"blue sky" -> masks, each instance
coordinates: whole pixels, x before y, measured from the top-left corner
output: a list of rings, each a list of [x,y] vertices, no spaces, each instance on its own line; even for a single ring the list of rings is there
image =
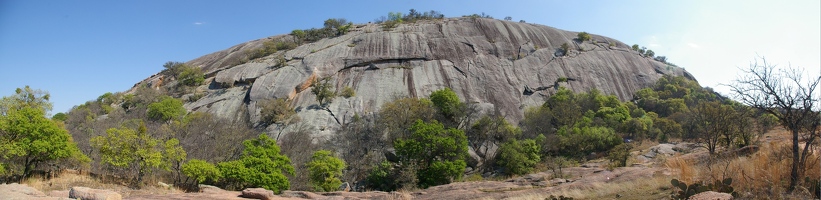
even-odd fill
[[[821,68],[821,0],[767,1],[583,1],[492,1],[478,0],[430,1],[384,0],[352,1],[240,1],[185,0],[63,1],[0,0],[0,97],[13,94],[15,88],[27,85],[51,92],[54,108],[52,113],[68,111],[71,107],[93,99],[106,92],[124,91],[141,80],[160,71],[166,61],[185,61],[247,41],[306,28],[320,27],[327,18],[344,18],[356,23],[366,23],[391,11],[406,13],[410,7],[420,11],[437,10],[451,17],[483,12],[498,19],[510,16],[516,21],[522,20],[572,31],[585,31],[614,38],[626,43],[646,46],[692,73],[702,85],[716,88],[720,92],[728,92],[719,83],[730,83],[737,75],[737,67],[746,67],[759,54],[773,63],[803,67],[817,75]]]

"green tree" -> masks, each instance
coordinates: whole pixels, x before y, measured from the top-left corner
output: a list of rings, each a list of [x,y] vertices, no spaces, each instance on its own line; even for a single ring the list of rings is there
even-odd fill
[[[504,117],[500,116],[491,117],[489,116],[484,116],[471,126],[471,128],[466,133],[469,145],[480,159],[484,166],[484,163],[493,160],[496,156],[492,150],[493,148],[497,147],[508,140],[517,136],[521,133],[520,129],[508,123]]]
[[[184,65],[184,66],[181,71],[177,76],[177,79],[183,84],[187,86],[197,86],[203,84],[204,80],[204,74],[200,68]]]
[[[409,98],[400,98],[382,105],[379,111],[377,122],[378,126],[383,128],[388,134],[388,141],[391,142],[398,138],[402,138],[410,136],[411,132],[410,129],[416,122],[418,120],[428,121],[433,119],[436,113],[436,110],[431,101],[427,99]]]
[[[321,106],[327,103],[330,103],[332,99],[337,95],[333,92],[331,83],[329,83],[330,79],[331,78],[326,78],[320,81],[314,81],[312,85],[311,93],[315,95],[317,100]]]
[[[631,46],[631,49],[635,51],[639,51],[639,45],[637,44],[635,44]]]
[[[430,123],[424,123],[419,119],[411,129],[413,133],[408,139],[400,139],[394,142],[394,147],[399,160],[404,164],[411,164],[418,167],[417,173],[418,183],[420,187],[425,188],[432,186],[446,184],[459,179],[463,174],[466,164],[464,160],[468,153],[467,139],[464,133],[460,130],[452,128],[445,129],[443,125],[435,120]]]
[[[68,119],[68,115],[64,114],[66,113],[59,112],[52,116],[52,120],[62,121],[66,121]]]
[[[340,179],[342,175],[342,170],[347,167],[344,161],[334,156],[332,152],[325,150],[315,151],[312,157],[311,161],[307,164],[309,172],[310,184],[314,187],[316,191],[323,192],[327,192],[336,191],[338,187],[343,183]]]
[[[445,88],[440,90],[435,91],[430,94],[430,99],[435,107],[439,109],[440,113],[449,118],[455,117],[459,113],[457,113],[462,105],[459,98],[456,93],[449,88]]]
[[[652,58],[655,56],[655,52],[654,51],[647,49],[644,55],[644,56]]]
[[[157,145],[162,141],[150,137],[144,122],[140,121],[139,126],[137,130],[124,126],[120,128],[112,128],[107,130],[105,136],[96,136],[91,139],[91,145],[100,152],[101,163],[117,168],[128,171],[133,171],[137,174],[131,174],[134,186],[140,186],[145,175],[149,174],[156,168],[162,168],[166,165],[161,147]]]
[[[50,94],[46,91],[41,90],[37,89],[33,89],[28,86],[23,87],[25,88],[17,88],[15,91],[15,95],[10,96],[6,96],[0,99],[0,115],[4,115],[7,112],[12,109],[18,109],[26,107],[36,108],[42,110],[44,114],[48,114],[52,109],[52,103],[48,100],[50,100]]]
[[[563,43],[560,47],[560,49],[563,55],[567,55],[570,49],[569,45],[567,43]]]
[[[498,159],[496,163],[504,169],[505,173],[512,175],[522,175],[531,172],[535,167],[537,163],[541,162],[540,156],[541,148],[534,139],[526,139],[521,141],[514,139],[501,145],[498,151],[499,151]]]
[[[37,168],[39,164],[49,161],[65,158],[75,158],[86,163],[89,159],[79,151],[72,138],[65,129],[56,122],[45,117],[45,114],[42,106],[35,104],[19,104],[9,109],[4,115],[0,115],[0,158],[9,159],[24,167],[22,177],[28,177],[33,169]]]
[[[180,100],[166,96],[161,98],[162,100],[158,102],[149,104],[147,114],[150,119],[155,120],[168,121],[173,119],[177,119],[181,117],[186,114],[187,110],[183,106],[183,102]]]
[[[305,39],[307,35],[305,31],[297,29],[296,29],[292,31],[290,35],[294,36],[295,40],[295,42],[300,43]]]
[[[285,174],[294,174],[294,168],[290,160],[287,156],[281,154],[280,148],[275,141],[262,133],[258,138],[244,141],[243,144],[245,147],[239,160],[218,163],[217,167],[222,174],[225,182],[234,188],[261,187],[273,191],[278,194],[290,188],[290,184]]]
[[[198,183],[205,183],[206,181],[210,181],[214,182],[218,181],[223,176],[220,172],[216,167],[216,166],[203,160],[196,159],[192,159],[185,163],[182,167],[182,173],[186,175],[187,177],[192,178]]]

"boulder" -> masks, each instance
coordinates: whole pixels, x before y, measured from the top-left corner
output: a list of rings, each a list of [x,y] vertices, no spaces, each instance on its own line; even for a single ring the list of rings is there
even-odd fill
[[[689,198],[691,200],[731,200],[735,198],[730,194],[711,191],[706,191],[708,192],[697,193],[699,194],[694,195]]]
[[[12,183],[10,184],[0,184],[0,199],[9,200],[68,200],[68,198],[63,197],[47,196],[42,192],[36,189],[23,184]]]
[[[262,188],[247,188],[242,191],[242,193],[241,197],[246,198],[258,199],[265,200],[271,200],[275,198],[275,195],[273,191]]]
[[[106,190],[94,189],[86,187],[72,187],[69,192],[69,198],[81,199],[86,200],[122,200],[122,196],[116,192]]]

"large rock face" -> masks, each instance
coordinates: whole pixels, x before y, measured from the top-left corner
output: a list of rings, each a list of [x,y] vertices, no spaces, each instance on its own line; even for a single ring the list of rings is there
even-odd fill
[[[315,133],[328,134],[349,120],[356,113],[375,112],[384,103],[403,96],[426,97],[433,91],[447,87],[456,92],[463,101],[476,104],[490,111],[496,111],[517,123],[523,116],[523,110],[528,107],[539,105],[560,86],[579,91],[597,88],[606,94],[613,94],[624,100],[631,99],[634,92],[652,84],[661,76],[667,74],[692,77],[683,69],[665,64],[640,55],[624,43],[604,36],[592,35],[593,41],[575,41],[577,33],[540,25],[490,19],[455,18],[404,24],[386,31],[378,24],[357,25],[349,34],[300,45],[296,48],[238,65],[247,52],[261,47],[263,42],[271,39],[285,41],[294,40],[290,35],[281,35],[248,42],[189,61],[189,65],[202,68],[208,75],[208,84],[197,89],[206,95],[195,102],[185,103],[188,110],[212,112],[218,116],[235,119],[246,118],[253,124],[259,120],[257,101],[273,98],[290,98],[303,122],[316,129]],[[356,90],[356,96],[349,98],[337,97],[324,109],[319,109],[314,95],[310,93],[310,82],[318,78],[330,78],[337,92],[348,86]],[[158,74],[142,82],[157,87],[163,84],[175,84]],[[571,50],[565,54],[559,48],[566,42]],[[568,82],[556,82],[560,78],[569,78]],[[282,57],[287,63],[279,64]]]

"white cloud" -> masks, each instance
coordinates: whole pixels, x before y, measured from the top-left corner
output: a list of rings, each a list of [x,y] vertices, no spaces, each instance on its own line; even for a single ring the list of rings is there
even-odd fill
[[[203,22],[194,22],[193,25],[202,25],[206,23]]]
[[[659,47],[662,45],[654,43],[651,43],[647,45],[650,47]]]
[[[696,48],[696,49],[701,47],[697,44],[693,43],[687,43],[688,46],[692,48]]]

